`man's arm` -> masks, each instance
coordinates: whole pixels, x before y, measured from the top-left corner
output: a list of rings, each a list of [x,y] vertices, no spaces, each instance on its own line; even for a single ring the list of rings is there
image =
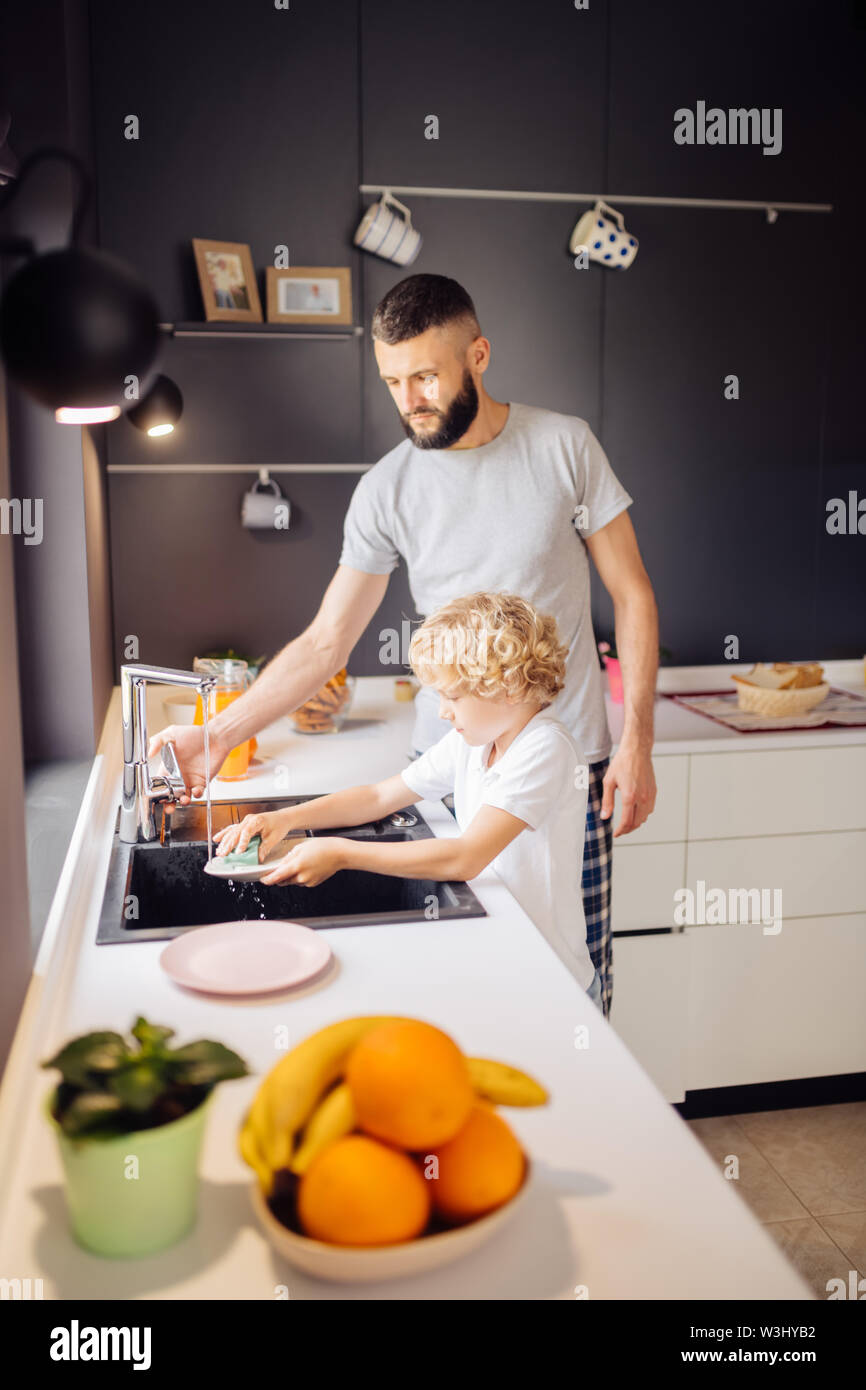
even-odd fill
[[[278,718],[296,709],[319,690],[333,674],[347,664],[349,655],[382,601],[388,585],[388,575],[372,574],[339,565],[311,624],[272,659],[249,689],[208,722],[211,747],[211,776],[215,775],[228,751]],[[181,774],[193,795],[201,795],[205,788],[203,733],[201,726],[167,726],[149,740],[148,757],[152,757],[169,739],[175,743]],[[181,805],[189,804],[190,796],[178,798]]]
[[[622,800],[621,817],[614,836],[627,833],[642,824],[652,812],[657,794],[651,759],[655,687],[658,665],[658,612],[650,581],[643,564],[632,523],[625,511],[585,541],[600,576],[613,601],[617,650],[623,672],[624,724],[621,740],[604,780],[603,819],[613,814],[615,788],[619,787]]]

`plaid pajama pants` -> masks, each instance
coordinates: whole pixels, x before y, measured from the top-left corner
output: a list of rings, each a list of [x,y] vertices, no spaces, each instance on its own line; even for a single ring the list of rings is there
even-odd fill
[[[601,980],[601,1001],[605,1017],[609,1016],[612,997],[613,971],[611,921],[611,886],[613,815],[605,821],[601,820],[602,784],[610,761],[609,757],[589,764],[589,783],[582,880],[582,893],[587,932],[587,943],[591,958]]]

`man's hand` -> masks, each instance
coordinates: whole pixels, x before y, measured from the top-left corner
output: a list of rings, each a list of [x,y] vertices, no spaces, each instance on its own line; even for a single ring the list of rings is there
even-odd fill
[[[153,757],[169,741],[175,746],[180,773],[190,793],[177,798],[177,804],[184,806],[190,804],[192,797],[204,794],[206,782],[205,775],[204,739],[202,726],[178,725],[168,725],[150,738],[147,753],[148,758]],[[210,777],[214,778],[231,750],[211,729],[209,737]]]
[[[310,887],[316,886],[344,867],[344,850],[348,842],[344,837],[333,836],[304,840],[286,854],[269,873],[259,881],[266,886],[282,883],[295,883]]]
[[[657,792],[650,751],[621,744],[611,761],[603,781],[602,820],[612,816],[615,804],[615,789],[619,789],[621,797],[621,818],[614,832],[614,838],[635,830],[647,820],[654,808]]]

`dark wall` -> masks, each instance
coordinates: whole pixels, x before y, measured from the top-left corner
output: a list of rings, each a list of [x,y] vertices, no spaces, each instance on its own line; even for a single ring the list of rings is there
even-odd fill
[[[41,543],[30,545],[16,537],[14,563],[24,762],[91,757],[98,742],[113,681],[107,519],[100,501],[104,479],[81,429],[57,425],[53,416],[10,382],[6,383],[11,496],[42,501],[43,531]],[[88,68],[87,9],[81,0],[51,0],[39,9],[23,0],[8,0],[0,9],[0,94],[14,116],[8,142],[20,160],[43,146],[66,146],[90,165],[90,80]],[[66,162],[52,157],[33,167],[2,214],[2,230],[31,238],[40,253],[66,245],[78,187]],[[10,256],[0,267],[0,278],[5,284],[22,263]],[[83,225],[85,240],[92,240],[95,228],[92,205]]]
[[[840,0],[697,7],[685,0],[656,5],[624,0],[579,11],[557,0],[529,5],[445,0],[417,24],[398,0],[295,0],[288,12],[220,0],[206,10],[154,0],[137,9],[134,44],[124,8],[99,0],[92,5],[92,63],[102,242],[135,264],[155,290],[166,320],[203,317],[189,241],[194,236],[247,241],[260,271],[285,242],[293,263],[352,266],[355,322],[365,324],[381,295],[407,272],[353,249],[351,234],[369,197],[358,193],[359,182],[552,191],[834,202],[835,215],[783,214],[770,226],[762,213],[639,207],[623,209],[642,249],[629,272],[575,271],[567,251],[568,232],[585,205],[409,198],[425,244],[409,272],[449,273],[468,287],[494,352],[486,383],[493,397],[545,406],[588,419],[636,502],[631,514],[659,600],[663,641],[679,664],[719,661],[727,634],[739,635],[743,659],[863,654],[854,596],[862,589],[861,538],[826,535],[825,503],[862,479],[858,402],[862,352],[850,308],[864,277],[857,239],[866,214],[851,155],[865,124],[856,100],[865,40],[856,10]],[[214,643],[274,652],[310,619],[339,555],[342,519],[357,473],[295,473],[280,479],[299,521],[287,536],[262,542],[241,530],[237,510],[251,474],[113,473],[110,482],[116,636],[139,635],[142,657],[180,666]],[[112,469],[145,463],[244,465],[371,463],[404,437],[366,336],[348,342],[173,342],[161,364],[185,392],[186,410],[176,435],[154,445],[122,421],[104,432]],[[783,152],[770,158],[757,147],[680,147],[673,140],[673,110],[702,101],[721,106],[783,107]],[[377,631],[413,613],[402,567],[351,666],[360,673],[379,671]],[[596,583],[595,624],[610,626],[610,604]],[[123,120],[131,112],[141,119],[141,140],[123,140]],[[740,400],[723,400],[723,377],[740,378]],[[440,118],[439,141],[423,138],[429,114]]]

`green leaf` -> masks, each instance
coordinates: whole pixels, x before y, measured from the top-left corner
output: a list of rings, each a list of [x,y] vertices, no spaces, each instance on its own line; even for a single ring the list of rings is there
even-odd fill
[[[136,1112],[142,1112],[149,1109],[164,1090],[166,1083],[163,1066],[149,1058],[137,1061],[111,1076],[108,1083],[112,1095],[116,1097],[127,1107]]]
[[[200,1040],[169,1052],[166,1059],[174,1079],[180,1084],[199,1085],[212,1085],[219,1081],[241,1077],[249,1074],[246,1064],[234,1051],[217,1042]]]
[[[89,1087],[93,1082],[92,1073],[112,1073],[131,1055],[126,1042],[120,1034],[113,1032],[94,1032],[70,1041],[51,1059],[41,1063],[42,1069],[57,1068],[65,1081],[76,1086]]]
[[[43,1068],[56,1068],[62,1073],[57,1093],[58,1121],[67,1134],[117,1134],[166,1122],[184,1113],[218,1082],[249,1075],[247,1065],[237,1053],[217,1042],[202,1039],[172,1051],[166,1041],[175,1035],[173,1029],[151,1024],[140,1015],[131,1031],[139,1046],[138,1051],[116,1032],[93,1032],[70,1041],[50,1060],[42,1063]]]
[[[78,1094],[65,1109],[59,1120],[62,1130],[71,1137],[87,1134],[108,1126],[122,1114],[124,1107],[120,1099],[106,1092],[85,1091]]]
[[[211,1087],[219,1082],[246,1074],[237,1071],[228,1070],[223,1064],[211,1062],[201,1062],[184,1064],[176,1069],[173,1074],[173,1080],[175,1085],[183,1087]]]
[[[139,1016],[131,1030],[132,1034],[139,1042],[143,1048],[157,1050],[161,1048],[168,1038],[174,1036],[175,1029],[150,1024],[143,1017]]]

